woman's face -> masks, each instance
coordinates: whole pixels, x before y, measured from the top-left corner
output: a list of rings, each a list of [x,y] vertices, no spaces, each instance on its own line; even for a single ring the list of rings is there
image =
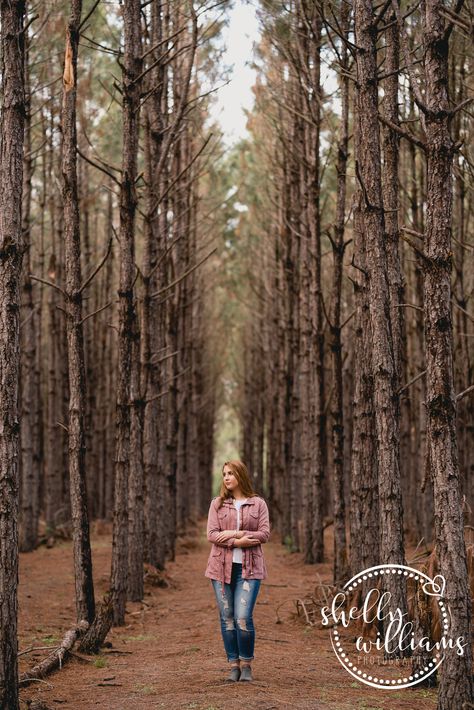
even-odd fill
[[[231,469],[225,466],[223,472],[223,476],[224,484],[227,490],[233,492],[239,487],[238,481],[234,474],[232,473]]]

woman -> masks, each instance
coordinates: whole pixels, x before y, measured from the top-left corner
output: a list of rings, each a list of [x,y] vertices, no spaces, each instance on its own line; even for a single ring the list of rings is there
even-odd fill
[[[252,681],[251,662],[254,657],[255,633],[252,614],[262,579],[268,577],[261,544],[267,542],[270,535],[269,514],[266,502],[254,492],[247,468],[241,461],[228,461],[223,465],[220,495],[211,501],[208,518],[207,539],[213,543],[208,560],[205,576],[211,579],[218,605],[224,647],[231,669],[228,681]]]

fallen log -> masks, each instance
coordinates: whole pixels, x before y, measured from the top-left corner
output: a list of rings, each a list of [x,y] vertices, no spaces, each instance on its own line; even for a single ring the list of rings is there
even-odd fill
[[[21,674],[19,681],[21,685],[27,685],[35,680],[43,678],[57,668],[61,668],[64,661],[68,659],[69,653],[77,639],[83,635],[89,627],[88,621],[83,620],[74,627],[66,632],[63,640],[57,648],[53,650],[51,654],[38,664],[29,670]]]

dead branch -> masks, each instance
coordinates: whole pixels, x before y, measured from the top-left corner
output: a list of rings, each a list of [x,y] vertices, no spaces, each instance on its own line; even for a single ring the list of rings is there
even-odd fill
[[[108,244],[106,252],[102,260],[82,285],[80,289],[79,293],[82,293],[89,284],[100,270],[105,263],[110,253],[112,245],[112,238],[110,238]]]
[[[413,384],[415,383],[425,375],[427,371],[425,370],[421,372],[413,378],[408,383],[398,390],[399,395],[406,390]]]
[[[169,284],[163,288],[158,291],[151,294],[150,298],[155,298],[172,288],[180,282],[196,269],[210,257],[213,253],[217,251],[217,248],[215,248],[196,264],[179,277]]]
[[[45,659],[28,671],[25,672],[20,675],[20,683],[27,685],[31,682],[43,678],[50,673],[58,668],[62,668],[62,664],[67,660],[70,651],[76,642],[89,628],[89,623],[83,620],[74,627],[67,631],[61,644]]]

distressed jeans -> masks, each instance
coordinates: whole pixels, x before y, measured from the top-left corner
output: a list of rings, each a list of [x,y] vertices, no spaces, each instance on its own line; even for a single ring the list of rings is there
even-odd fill
[[[238,660],[251,661],[254,657],[255,632],[252,615],[257,596],[261,583],[261,579],[242,579],[242,564],[233,562],[230,584],[224,583],[224,599],[221,593],[221,581],[211,580],[218,604],[222,636],[227,657],[229,662]]]

